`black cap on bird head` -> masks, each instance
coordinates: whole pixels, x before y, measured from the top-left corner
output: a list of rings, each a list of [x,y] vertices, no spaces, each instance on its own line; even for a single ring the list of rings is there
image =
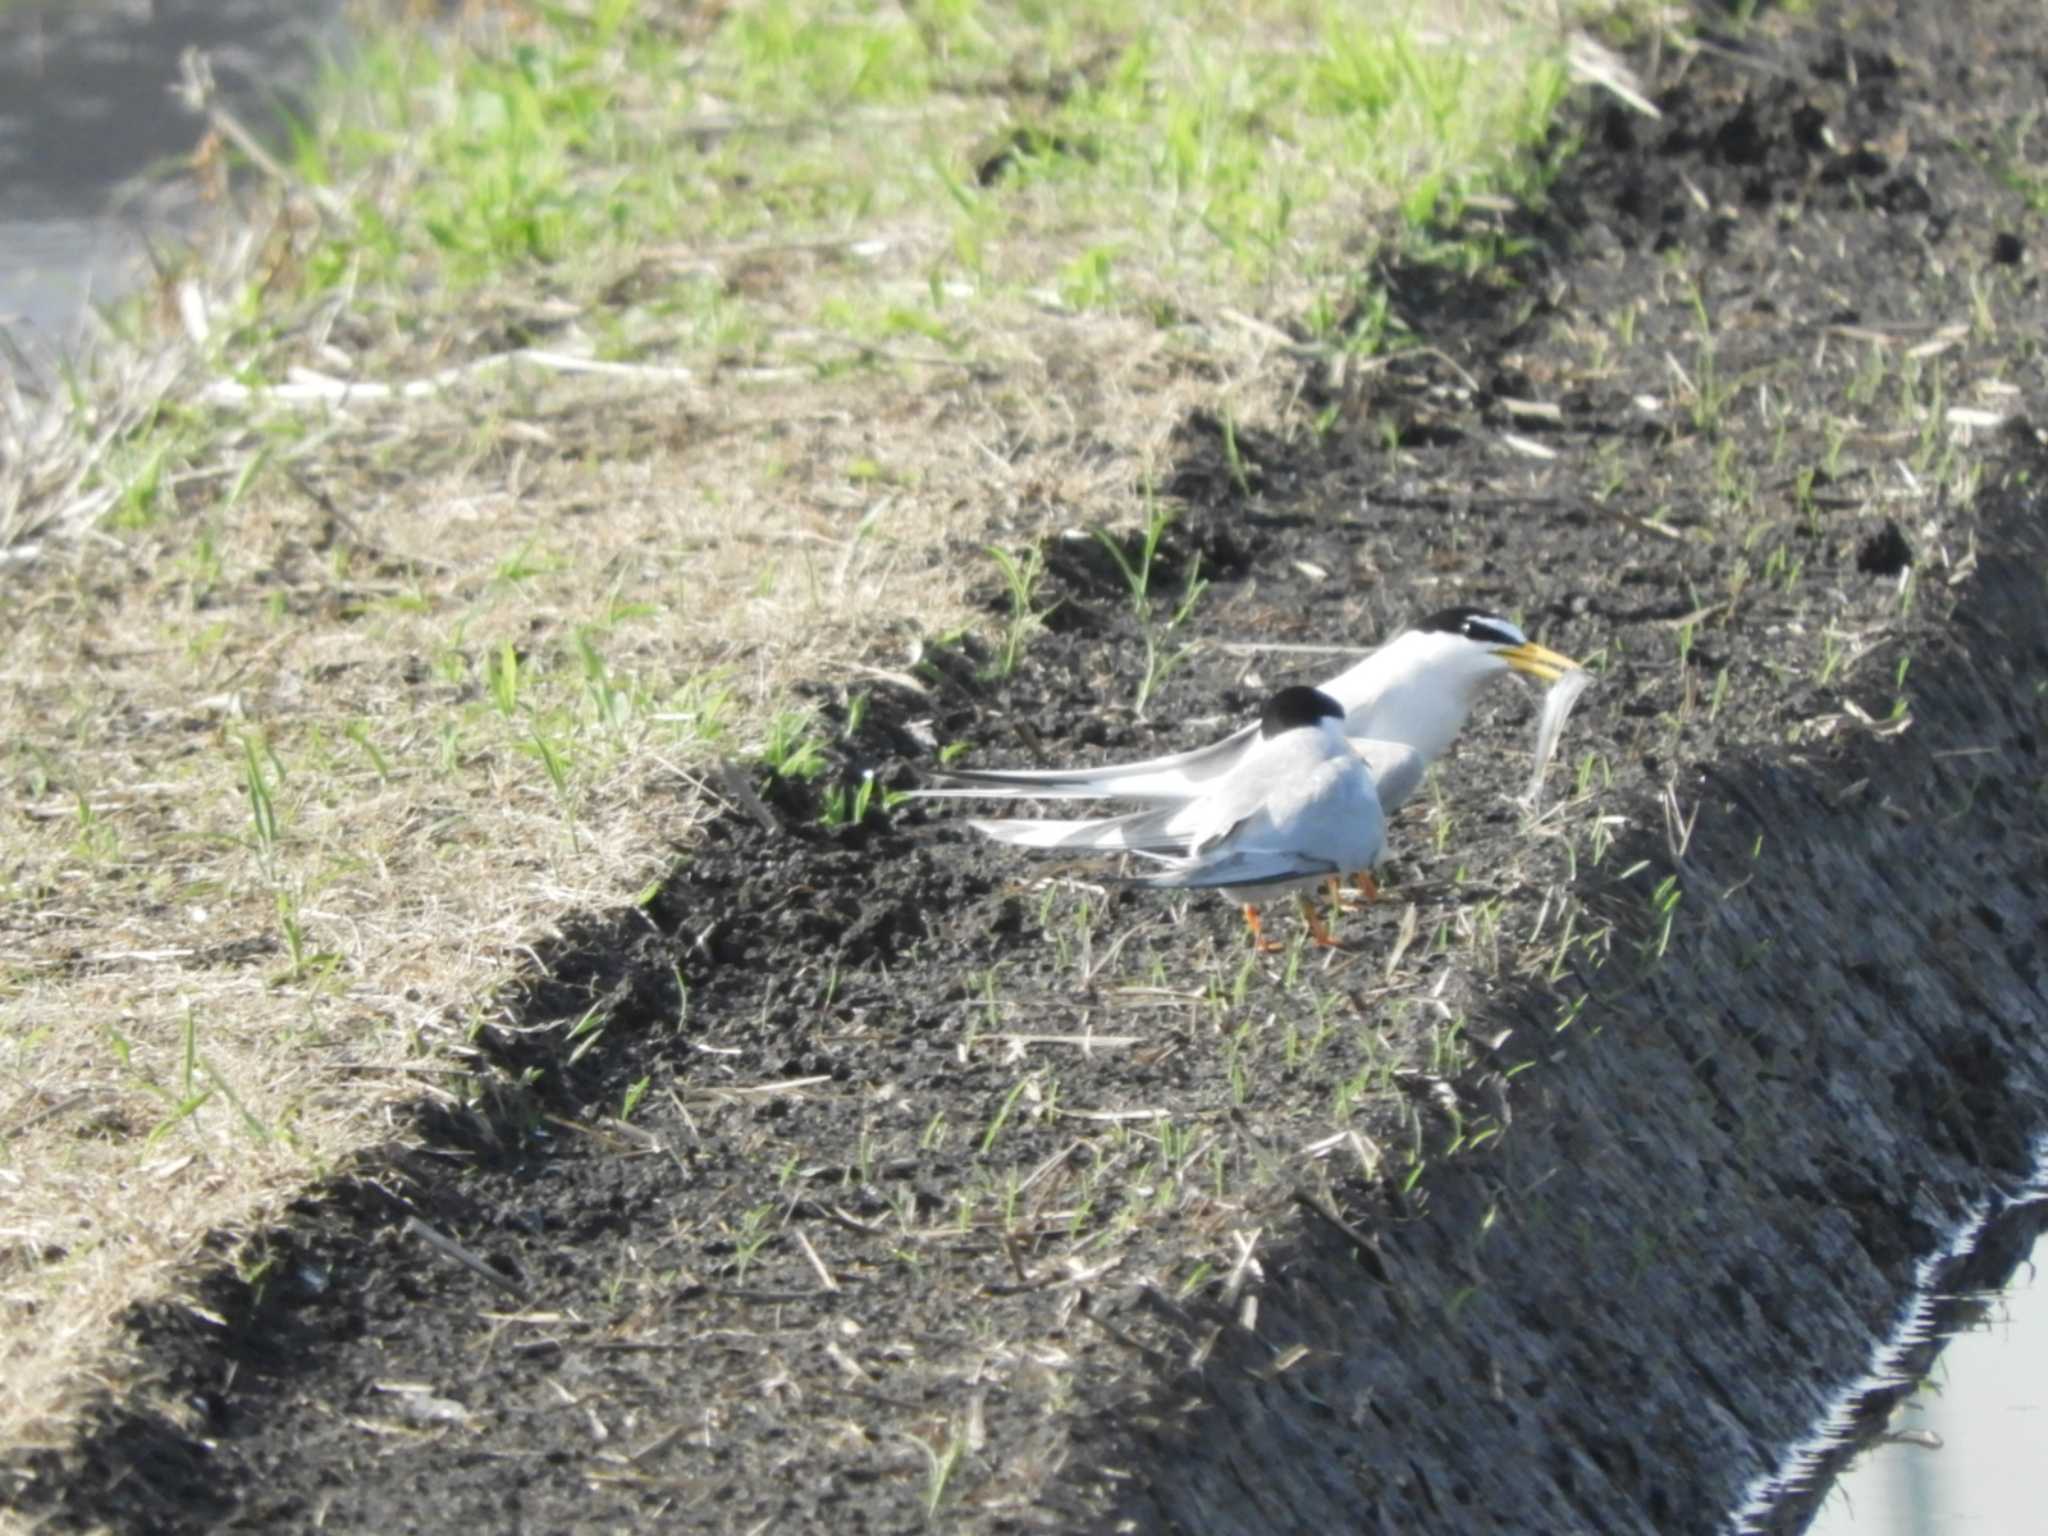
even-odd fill
[[[1314,725],[1319,719],[1342,718],[1344,712],[1341,706],[1327,694],[1312,687],[1297,685],[1279,690],[1266,701],[1261,711],[1260,730],[1262,737],[1270,739],[1291,730]]]
[[[1415,626],[1419,632],[1458,635],[1483,645],[1510,647],[1524,644],[1526,639],[1517,626],[1497,613],[1471,606],[1454,606],[1428,615]]]

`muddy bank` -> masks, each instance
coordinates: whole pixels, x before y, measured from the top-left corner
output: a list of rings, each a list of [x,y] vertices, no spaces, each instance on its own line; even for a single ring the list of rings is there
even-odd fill
[[[778,779],[709,830],[658,897],[551,943],[531,984],[478,1038],[478,1078],[426,1102],[401,1139],[224,1261],[198,1294],[136,1315],[155,1372],[76,1446],[17,1460],[5,1496],[65,1527],[598,1528],[909,1530],[1406,1531],[1711,1531],[1864,1364],[1945,1228],[2023,1168],[2048,1103],[2040,985],[2042,534],[2036,337],[2048,317],[2025,251],[2029,211],[1999,138],[2039,79],[2027,8],[1984,3],[1932,20],[1867,6],[1718,40],[1658,84],[1661,124],[1602,109],[1548,219],[1506,229],[1512,282],[1461,286],[1433,267],[1387,274],[1396,306],[1437,349],[1303,379],[1310,428],[1283,440],[1187,421],[1160,590],[1210,581],[1184,629],[1139,616],[1117,566],[1092,539],[1051,543],[1041,632],[1006,676],[988,647],[936,650],[826,697],[847,727],[824,781]],[[1603,673],[1576,723],[1558,811],[1532,827],[1512,805],[1527,699],[1501,692],[1424,802],[1395,826],[1386,903],[1346,919],[1349,954],[1250,962],[1227,906],[1161,902],[995,853],[928,808],[825,825],[830,790],[907,782],[947,743],[989,762],[1128,755],[1206,739],[1275,681],[1334,669],[1237,644],[1352,644],[1451,599],[1499,604]]]

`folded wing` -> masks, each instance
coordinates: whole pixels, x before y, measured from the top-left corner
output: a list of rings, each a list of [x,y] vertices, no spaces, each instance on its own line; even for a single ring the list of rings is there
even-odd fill
[[[1226,775],[1240,759],[1259,729],[1254,724],[1205,747],[1134,763],[1062,770],[999,770],[945,769],[943,786],[912,792],[927,798],[1111,798],[1138,801],[1186,801]]]
[[[1162,809],[1134,812],[1116,816],[1075,820],[1044,818],[972,819],[966,824],[992,841],[1013,846],[1091,854],[1125,852],[1155,856],[1187,853],[1192,833],[1178,823],[1183,805],[1170,805]]]
[[[1181,797],[1156,808],[1109,816],[1070,820],[1054,818],[971,819],[967,824],[990,840],[1007,845],[1075,853],[1108,853],[1167,854],[1184,851],[1199,829],[1187,814],[1189,801]],[[1351,744],[1367,764],[1383,814],[1389,813],[1414,793],[1427,766],[1418,753],[1401,743],[1355,740]],[[926,792],[972,796],[990,793],[977,789]],[[1031,791],[997,791],[1002,797],[1027,798]],[[1046,798],[1061,798],[1057,791]]]

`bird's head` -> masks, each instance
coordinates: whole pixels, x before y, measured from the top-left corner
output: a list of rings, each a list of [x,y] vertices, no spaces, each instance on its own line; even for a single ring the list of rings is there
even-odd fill
[[[1412,631],[1414,647],[1423,654],[1428,669],[1472,688],[1503,670],[1517,671],[1549,684],[1579,665],[1570,658],[1529,640],[1520,628],[1505,617],[1477,607],[1462,606],[1443,609],[1424,618]]]
[[[1323,721],[1343,721],[1344,711],[1337,701],[1316,688],[1297,685],[1281,689],[1266,700],[1261,712],[1260,733],[1263,738],[1270,739],[1292,730],[1314,726]]]

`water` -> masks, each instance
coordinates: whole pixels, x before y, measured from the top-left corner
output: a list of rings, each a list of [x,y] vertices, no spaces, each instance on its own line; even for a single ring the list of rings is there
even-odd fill
[[[196,192],[175,178],[176,167],[198,143],[205,127],[173,94],[181,52],[190,45],[207,51],[225,102],[263,137],[274,136],[281,93],[309,80],[319,48],[332,42],[342,0],[0,0],[0,324],[32,343],[65,344],[77,334],[83,307],[130,284],[145,270],[148,239],[174,231],[195,207]]]
[[[2034,1175],[2027,1185],[1987,1200],[1918,1271],[1916,1298],[1874,1353],[1865,1380],[1847,1385],[1808,1441],[1789,1450],[1777,1472],[1757,1484],[1733,1526],[1745,1536],[1785,1536],[1798,1531],[1830,1536],[1947,1536],[1950,1532],[2017,1533],[2048,1529],[2042,1507],[2040,1458],[2048,1451],[2048,1284],[2037,1277],[2036,1261],[2048,1261],[2048,1137],[2034,1147]]]
[[[2042,1494],[2043,1456],[2048,1454],[2048,1287],[2035,1266],[2048,1260],[2048,1243],[2035,1248],[2034,1259],[2002,1296],[1991,1299],[1984,1320],[1950,1340],[1930,1384],[1903,1406],[1892,1423],[1895,1439],[1865,1454],[1830,1495],[1810,1530],[1814,1536],[1943,1536],[1947,1533],[1979,1532],[1994,1536],[2038,1530],[2048,1523]]]

